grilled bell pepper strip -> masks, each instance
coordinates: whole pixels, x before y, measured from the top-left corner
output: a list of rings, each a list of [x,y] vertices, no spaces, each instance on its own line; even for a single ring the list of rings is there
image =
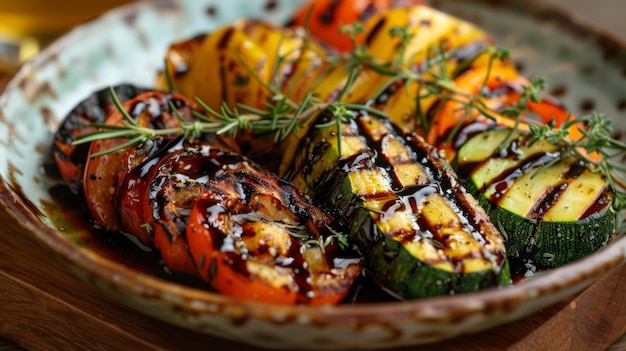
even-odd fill
[[[522,131],[529,131],[529,123],[549,124],[557,128],[574,117],[558,100],[544,93],[540,102],[528,99],[520,116],[509,116],[501,113],[505,108],[514,106],[520,102],[524,87],[528,87],[530,83],[527,79],[519,74],[511,61],[494,60],[489,68],[486,63],[473,65],[454,80],[454,85],[457,90],[451,94],[456,98],[441,102],[432,106],[430,119],[431,125],[426,137],[427,142],[438,147],[449,161],[453,160],[458,149],[467,139],[467,131],[463,131],[463,126],[478,122],[509,128],[515,128]],[[576,140],[582,136],[580,124],[574,124],[568,130],[570,140]],[[476,107],[477,104],[483,104],[488,116]],[[588,154],[590,158],[597,160],[598,154]],[[479,101],[470,102],[470,98]],[[452,135],[455,130],[459,135]],[[585,155],[585,150],[579,150]],[[449,142],[454,139],[454,143]]]
[[[416,74],[421,73],[424,79],[432,79],[432,74],[440,74],[440,65],[431,65],[428,61],[439,55],[445,55],[443,62],[449,72],[473,59],[472,49],[482,47],[490,43],[490,38],[476,26],[443,13],[426,6],[411,6],[391,9],[373,16],[363,23],[366,37],[363,46],[367,53],[360,75],[343,97],[344,102],[365,103],[372,99],[374,94],[393,78],[387,74],[382,74],[376,70],[403,72],[409,70]],[[408,87],[403,86],[405,82],[399,78],[397,85],[393,85],[383,93],[373,106],[388,113],[393,121],[404,128],[408,122],[413,123],[406,127],[412,131],[415,127],[413,117],[407,122],[405,117],[416,114],[415,95],[420,87],[420,82],[414,82]],[[322,65],[315,71],[320,78],[307,81],[307,89],[302,89],[310,92],[322,101],[335,101],[338,92],[344,88],[354,63],[349,60],[345,62],[329,62]],[[286,93],[296,101],[300,101],[301,95],[291,95],[287,89]],[[429,102],[423,101],[421,108],[427,110]],[[398,29],[405,30],[404,35],[394,34]],[[465,48],[458,54],[452,54],[457,48]],[[327,56],[332,58],[333,54],[328,52]]]
[[[317,65],[314,52],[323,52],[313,42],[305,46],[301,30],[280,28],[273,24],[256,20],[240,19],[232,24],[207,34],[181,41],[170,46],[166,54],[166,69],[169,73],[175,89],[183,95],[199,99],[211,109],[220,112],[223,106],[233,109],[240,103],[256,109],[264,109],[267,102],[272,104],[270,86],[293,86],[293,91],[306,91],[286,81],[293,79],[305,79],[313,73],[311,68]],[[236,137],[242,149],[249,157],[266,152],[272,147],[272,138],[264,138],[243,130]],[[170,90],[166,72],[162,72],[157,77],[157,88]]]
[[[108,87],[92,94],[73,108],[63,121],[55,133],[52,148],[52,153],[61,177],[71,192],[75,194],[80,194],[82,190],[84,167],[88,157],[89,143],[77,145],[72,144],[82,135],[96,130],[90,124],[95,123],[103,123],[109,115],[116,110]],[[112,88],[118,98],[122,103],[147,90],[131,85],[119,85]]]
[[[344,52],[350,51],[354,49],[354,45],[351,37],[346,33],[342,33],[342,26],[365,21],[373,15],[387,11],[388,9],[415,5],[427,5],[426,1],[420,0],[313,0],[307,2],[301,6],[292,20],[290,25],[304,26],[312,35],[331,47],[339,51]],[[357,43],[362,43],[367,37],[363,34],[356,34]]]
[[[92,157],[97,152],[111,150],[118,146],[122,145],[129,140],[122,138],[93,141],[90,146],[83,179],[83,192],[96,225],[109,230],[120,230],[119,218],[116,213],[116,194],[118,190],[119,174],[125,169],[120,168],[132,147],[128,147],[96,157]],[[174,105],[178,113],[188,120],[194,120],[190,112],[195,111],[201,114],[205,112],[194,102],[180,94],[151,91],[139,95],[123,104],[123,109],[127,111],[139,126],[161,129],[179,126],[180,121],[176,113],[171,110],[170,104]],[[117,109],[106,119],[105,124],[114,125],[122,125],[124,121],[123,114]],[[215,144],[230,148],[237,148],[233,141],[214,135],[210,137]]]
[[[200,275],[221,293],[239,299],[278,304],[304,304],[315,305],[336,304],[347,294],[354,280],[360,273],[360,258],[345,255],[340,248],[332,230],[333,219],[314,206],[291,185],[276,177],[244,172],[232,172],[216,179],[199,198],[192,210],[186,232],[189,247],[200,270]]]

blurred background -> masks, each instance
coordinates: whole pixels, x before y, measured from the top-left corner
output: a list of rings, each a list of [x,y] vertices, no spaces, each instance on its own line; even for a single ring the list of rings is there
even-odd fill
[[[15,70],[21,62],[34,56],[48,43],[77,25],[96,17],[107,9],[124,4],[130,0],[108,0],[96,1],[74,0],[0,0],[0,70],[6,73]]]
[[[566,10],[574,16],[594,25],[599,28],[605,29],[620,37],[624,41],[626,41],[626,21],[623,19],[626,12],[626,1],[622,0],[596,0],[592,1],[586,0],[534,0],[535,2],[549,4]]]

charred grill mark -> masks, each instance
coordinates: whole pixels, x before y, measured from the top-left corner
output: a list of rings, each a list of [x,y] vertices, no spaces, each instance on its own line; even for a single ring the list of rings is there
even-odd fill
[[[580,219],[584,219],[592,215],[596,214],[600,212],[605,208],[613,203],[613,193],[610,187],[606,186],[603,190],[601,194],[587,209],[580,217]]]
[[[378,10],[377,9],[375,3],[371,2],[367,6],[359,15],[359,21],[363,22],[371,17],[376,14]]]
[[[543,218],[545,214],[551,208],[558,202],[560,197],[566,190],[569,186],[571,182],[563,182],[555,186],[548,187],[544,193],[540,196],[526,215],[526,217],[531,218]]]
[[[568,178],[574,179],[578,178],[584,173],[589,170],[590,170],[589,165],[589,164],[582,160],[577,160],[571,164],[568,170],[564,175]]]
[[[332,0],[328,5],[320,14],[318,18],[321,23],[327,25],[333,23],[335,16],[335,14],[342,0]]]
[[[391,126],[389,123],[385,123],[385,127],[382,132],[371,129],[367,119],[362,117],[357,119],[357,129],[356,134],[360,135],[366,140],[366,144],[375,152],[374,162],[373,166],[383,170],[387,176],[391,188],[395,191],[402,189],[404,185],[400,183],[398,178],[395,174],[392,164],[385,156],[382,142],[386,136],[390,135],[389,133]],[[391,137],[395,137],[392,134]]]
[[[218,43],[217,48],[221,53],[219,57],[219,69],[220,81],[221,85],[222,101],[227,101],[227,91],[229,82],[226,81],[226,70],[227,68],[226,55],[223,51],[227,49],[231,38],[234,32],[234,28],[230,27],[222,33],[222,36]]]
[[[222,36],[219,41],[217,47],[218,50],[227,49],[231,38],[234,33],[235,28],[233,27],[228,27],[222,34]]]
[[[426,185],[415,185],[406,187],[396,193],[399,199],[403,203],[403,207],[410,209],[412,213],[419,213],[424,202],[427,202],[427,198],[432,195],[439,194],[441,189],[435,184],[428,184]],[[424,225],[419,227],[424,228]]]
[[[381,193],[376,196],[368,195],[365,199],[382,198],[391,196],[395,197],[383,205],[381,220],[387,217],[392,217],[395,212],[407,210],[415,214],[420,213],[422,208],[428,201],[429,196],[441,196],[455,213],[456,219],[450,223],[443,223],[433,222],[424,216],[417,216],[415,220],[420,232],[409,235],[402,233],[405,240],[414,240],[415,235],[433,234],[432,239],[447,247],[445,240],[437,235],[444,226],[459,227],[477,237],[484,231],[483,223],[472,222],[470,219],[475,217],[475,211],[465,198],[466,194],[462,191],[454,175],[447,171],[443,170],[444,163],[433,150],[414,136],[400,137],[400,133],[395,130],[393,126],[385,122],[384,132],[374,132],[369,129],[370,125],[365,118],[358,118],[357,123],[359,130],[358,134],[364,137],[368,146],[374,149],[374,166],[384,170],[394,194],[385,194]],[[422,184],[403,184],[399,181],[397,165],[412,163],[421,168],[423,172],[429,175],[427,179],[417,178]],[[383,145],[386,138],[392,138],[401,141],[401,147],[410,151],[412,158],[398,162],[387,158]],[[370,159],[368,166],[372,163]]]
[[[173,45],[171,48],[172,52],[178,52],[176,53],[186,59],[172,59],[168,60],[173,66],[173,72],[168,72],[173,75],[173,78],[178,79],[184,76],[190,69],[189,62],[186,58],[192,55],[195,49],[201,46],[205,40],[208,34],[204,33],[195,36],[190,39]]]
[[[386,19],[385,17],[381,17],[376,23],[367,35],[364,42],[366,46],[370,46],[377,35],[385,32],[381,32],[383,28],[384,28],[386,23]]]
[[[454,149],[458,150],[463,145],[473,137],[476,135],[489,129],[497,129],[493,123],[473,122],[461,128],[457,134],[452,142]]]
[[[402,89],[406,83],[406,79],[401,79],[388,86],[380,95],[378,95],[374,101],[374,105],[381,105],[387,103],[390,98],[397,92],[403,93],[405,91]]]
[[[486,183],[479,191],[483,191],[493,185],[495,191],[489,200],[493,203],[499,205],[505,197],[507,192],[509,191],[517,179],[518,179],[526,173],[549,163],[555,160],[559,155],[555,153],[541,153],[532,155],[527,158],[516,167],[513,167],[500,173],[492,182],[488,184]]]

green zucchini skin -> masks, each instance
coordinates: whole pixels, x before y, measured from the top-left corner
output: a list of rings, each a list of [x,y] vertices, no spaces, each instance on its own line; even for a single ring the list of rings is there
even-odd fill
[[[508,259],[502,259],[498,269],[469,272],[452,272],[435,267],[421,261],[411,254],[402,243],[386,235],[378,233],[372,238],[372,230],[377,230],[377,226],[373,224],[370,215],[367,211],[360,211],[353,217],[352,228],[359,228],[349,236],[358,248],[368,248],[364,255],[365,259],[364,264],[367,270],[371,271],[376,280],[389,292],[398,298],[403,299],[447,295],[477,291],[491,287],[508,286],[511,281]]]
[[[334,218],[341,218],[350,241],[363,256],[365,269],[388,291],[401,299],[408,299],[468,292],[485,288],[508,285],[511,280],[503,238],[476,200],[459,183],[454,172],[433,147],[427,145],[416,135],[405,136],[388,121],[361,113],[356,118],[341,125],[341,150],[338,145],[337,126],[312,127],[302,139],[294,160],[284,177],[321,204],[335,211]],[[332,117],[322,113],[316,124],[326,126]]]
[[[475,195],[482,207],[486,209],[494,223],[506,237],[507,255],[531,260],[543,266],[554,267],[579,259],[604,247],[615,229],[615,212],[613,208],[613,192],[608,183],[599,173],[592,171],[592,166],[579,159],[569,158],[535,174],[543,164],[539,161],[547,155],[558,155],[558,146],[543,143],[529,144],[530,135],[519,132],[511,139],[509,129],[491,128],[472,136],[459,150],[453,163],[460,176],[467,180],[466,188]],[[524,189],[531,204],[519,204],[518,208],[504,206],[498,203],[493,191],[494,184],[508,176],[508,189],[500,192],[502,197]],[[575,192],[567,198],[578,197],[586,207],[569,211],[551,211],[551,207],[560,206],[558,202],[567,197],[566,192]],[[538,183],[543,188],[534,188],[517,184],[522,181],[522,177],[517,178],[510,176],[525,167],[525,174],[533,174],[532,181]],[[508,150],[496,152],[503,140],[508,137],[512,140]],[[537,197],[534,193],[543,191],[546,193],[555,192],[550,202],[541,196]],[[499,170],[501,174],[489,174],[484,170],[488,167]],[[532,208],[532,214],[521,209]],[[531,167],[531,160],[537,164]],[[481,176],[488,174],[488,180]],[[513,198],[521,198],[514,194]],[[560,173],[561,177],[553,176]],[[509,152],[513,148],[515,153]]]

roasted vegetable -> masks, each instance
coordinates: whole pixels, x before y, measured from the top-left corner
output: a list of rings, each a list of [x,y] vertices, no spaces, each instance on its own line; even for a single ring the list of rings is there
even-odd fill
[[[162,141],[158,139],[148,143],[149,152],[136,152],[130,155],[146,155],[142,157],[129,156],[128,159],[136,159],[140,162],[133,167],[122,167],[125,171],[120,177],[120,185],[116,194],[117,204],[117,213],[121,221],[121,229],[133,234],[144,243],[156,247],[160,252],[167,267],[173,271],[197,274],[197,268],[190,255],[185,236],[185,230],[189,214],[195,202],[210,181],[226,172],[241,171],[256,172],[260,174],[268,173],[252,164],[238,153],[228,152],[211,144],[197,141],[190,145],[182,138]]]
[[[415,135],[404,136],[388,121],[355,110],[355,119],[341,123],[341,133],[338,138],[335,124],[323,127],[333,120],[332,113],[322,113],[317,123],[302,140],[292,167],[285,177],[329,208],[334,209],[350,231],[350,238],[364,257],[366,267],[385,288],[403,298],[412,298],[472,291],[487,287],[508,284],[510,279],[503,238],[474,198],[459,185],[455,174],[433,148],[425,144],[421,138]]]
[[[353,40],[348,33],[342,30],[342,26],[365,21],[373,15],[384,12],[391,8],[420,5],[425,5],[427,1],[421,0],[362,0],[358,1],[350,0],[313,0],[305,3],[293,18],[292,25],[303,26],[307,28],[311,35],[319,39],[323,42],[340,51],[349,51],[354,49]],[[365,38],[365,34],[357,34],[355,39],[361,44]]]
[[[92,127],[92,123],[103,123],[108,116],[116,110],[109,88],[105,88],[92,94],[82,101],[66,116],[54,135],[52,151],[57,167],[64,182],[73,193],[78,194],[82,191],[84,168],[87,161],[89,147],[88,143],[77,145],[72,143],[85,133],[96,131],[96,128]],[[120,101],[124,102],[147,90],[146,88],[141,88],[131,85],[119,85],[112,88],[114,92]]]
[[[199,266],[201,276],[220,292],[241,299],[282,304],[306,304],[317,305],[338,303],[348,292],[354,280],[360,273],[361,258],[348,255],[340,248],[340,235],[332,229],[335,221],[299,193],[293,186],[275,177],[261,175],[248,172],[229,172],[215,180],[195,204],[187,228],[187,238],[192,254]]]
[[[83,190],[96,225],[112,231],[123,231],[135,235],[140,242],[158,249],[167,268],[174,272],[201,276],[209,280],[214,288],[226,294],[258,301],[286,304],[318,304],[336,303],[346,295],[361,269],[361,258],[339,247],[340,235],[332,218],[301,195],[294,188],[240,154],[230,139],[213,134],[176,137],[167,133],[134,146],[126,145],[127,139],[121,137],[98,139],[92,142],[85,173]],[[204,112],[198,105],[180,95],[150,91],[139,95],[120,106],[105,120],[104,125],[115,127],[114,132],[130,123],[129,117],[137,126],[154,129],[175,128]],[[226,246],[194,246],[206,242],[199,226],[188,226],[190,213],[203,196],[215,200],[218,196],[224,209],[216,223],[215,218],[204,218],[210,224],[204,228],[217,240],[215,234],[223,235],[219,242],[223,244],[231,239],[240,240],[236,250],[243,250],[236,259],[231,252],[223,251],[226,261],[219,261],[217,256]],[[235,259],[239,260],[240,268],[222,269],[218,278],[209,275],[205,262],[211,262],[221,267]],[[208,258],[196,261],[192,253]],[[191,242],[186,233],[194,228]],[[228,224],[220,222],[228,217]],[[200,212],[195,219],[203,218]],[[93,128],[85,123],[84,128]]]
[[[450,161],[454,160],[455,169],[463,179],[468,179],[467,187],[480,201],[498,227],[507,237],[507,254],[531,260],[545,266],[557,266],[582,257],[604,246],[614,230],[615,215],[613,207],[614,193],[603,173],[589,162],[599,156],[581,149],[562,160],[561,154],[567,152],[566,141],[575,141],[583,136],[584,124],[568,122],[574,119],[563,105],[549,95],[543,94],[535,83],[522,77],[509,60],[495,60],[489,65],[472,65],[453,80],[458,94],[454,99],[441,100],[431,110],[431,124],[427,139]],[[567,122],[567,134],[561,142],[534,141],[530,131],[531,126],[547,126],[555,131]]]
[[[467,187],[479,198],[480,202],[488,211],[492,220],[505,235],[508,255],[523,257],[545,266],[557,266],[583,257],[604,246],[614,230],[613,192],[602,173],[595,171],[593,166],[581,159],[571,156],[559,161],[560,146],[543,141],[534,143],[528,134],[506,128],[489,128],[472,136],[458,151],[456,163],[460,176],[468,181]],[[486,128],[483,123],[472,129]]]
[[[128,140],[124,138],[111,138],[113,139],[97,140],[90,144],[87,162],[85,166],[83,181],[83,192],[96,224],[106,229],[119,230],[119,219],[115,211],[116,205],[115,196],[117,192],[119,179],[119,172],[126,170],[133,163],[123,162],[132,148],[123,146]],[[201,114],[205,113],[196,103],[179,94],[151,91],[139,95],[124,104],[123,109],[129,113],[137,125],[156,129],[162,129],[178,126],[181,122],[180,116],[188,120],[193,120],[192,110]],[[118,126],[124,126],[125,118],[122,112],[117,109],[105,120],[104,124]],[[214,143],[228,149],[237,149],[236,145],[230,140],[214,135],[207,136]],[[100,151],[108,152],[98,157],[93,156]],[[123,148],[114,150],[119,147]]]
[[[480,67],[487,64],[491,56],[488,49],[492,43],[491,38],[477,26],[426,6],[413,6],[392,9],[376,15],[363,23],[367,40],[362,44],[371,58],[364,72],[371,76],[361,85],[352,86],[345,95],[345,101],[364,103],[386,113],[392,121],[406,133],[421,132],[428,127],[421,119],[444,95],[449,94],[449,82],[462,73],[472,67]],[[340,87],[345,84],[345,80],[334,84]],[[347,76],[349,70],[343,67],[344,75]]]
[[[245,19],[240,19],[211,33],[199,36],[173,44],[166,54],[166,69],[157,78],[157,88],[170,89],[170,84],[183,95],[200,99],[206,106],[216,111],[221,111],[223,107],[234,109],[241,105],[262,111],[271,100],[273,94],[270,87],[276,86],[280,89],[289,84],[293,86],[293,91],[305,91],[306,87],[301,88],[295,87],[295,83],[287,83],[291,79],[306,81],[318,63],[313,52],[323,52],[312,43],[305,44],[301,31],[297,29],[286,29],[267,22]],[[253,158],[273,150],[274,140],[271,135],[257,134],[247,130],[240,130],[237,139],[243,152]]]

